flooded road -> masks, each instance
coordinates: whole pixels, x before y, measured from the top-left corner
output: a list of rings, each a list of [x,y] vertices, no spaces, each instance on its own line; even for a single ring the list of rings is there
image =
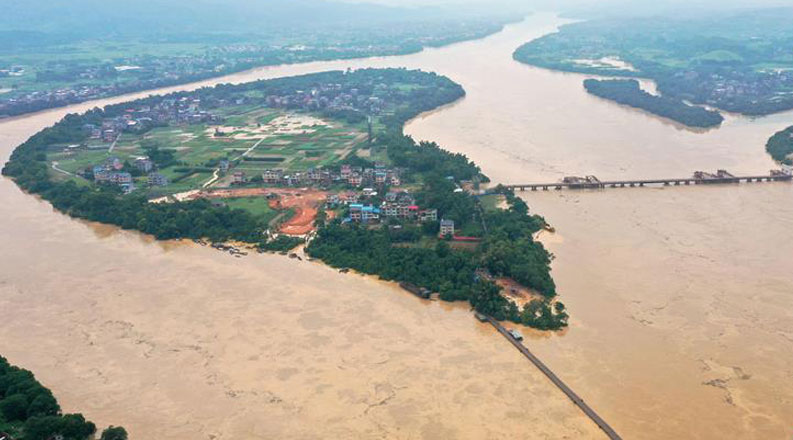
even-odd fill
[[[80,411],[99,425],[125,425],[136,439],[345,438],[602,438],[601,432],[494,330],[473,320],[465,307],[425,303],[386,284],[362,277],[341,275],[323,266],[268,255],[239,259],[192,245],[153,242],[140,235],[71,220],[0,178],[0,310],[5,311],[0,333],[0,354],[33,371],[53,390],[67,411]],[[554,272],[561,296],[572,313],[571,328],[562,334],[535,334],[527,344],[625,438],[769,439],[790,437],[793,420],[793,184],[759,184],[755,186],[523,193],[530,206],[556,227],[559,233],[542,237],[556,257]],[[724,168],[737,173],[762,173],[774,166],[762,148],[769,135],[793,121],[791,112],[757,120],[731,117],[718,129],[701,134],[585,94],[580,75],[554,73],[513,62],[511,52],[524,42],[555,30],[563,21],[550,14],[538,14],[489,38],[407,56],[262,68],[197,85],[244,81],[351,67],[407,67],[439,72],[465,86],[467,98],[410,122],[406,132],[471,156],[495,182],[552,181],[569,174],[594,174],[601,178],[689,176],[694,170]],[[0,159],[5,160],[16,145],[66,114],[148,93],[90,103],[0,122]]]

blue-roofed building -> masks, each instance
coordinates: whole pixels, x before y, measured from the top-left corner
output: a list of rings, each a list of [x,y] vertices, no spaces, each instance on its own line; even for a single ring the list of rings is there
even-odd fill
[[[379,222],[381,210],[371,205],[356,204],[350,204],[350,220],[354,222],[367,223]]]
[[[93,167],[92,173],[96,182],[105,182],[109,180],[110,176],[110,172],[102,165],[98,165]]]

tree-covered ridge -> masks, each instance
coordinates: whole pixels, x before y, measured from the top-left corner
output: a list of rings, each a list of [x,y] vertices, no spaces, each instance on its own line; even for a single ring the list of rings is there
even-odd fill
[[[720,125],[724,119],[720,113],[700,107],[692,106],[682,101],[664,96],[655,96],[641,89],[639,82],[633,79],[617,80],[602,80],[588,79],[584,81],[584,88],[590,93],[596,96],[614,101],[621,104],[645,110],[652,113],[692,127],[708,128]]]
[[[667,97],[749,115],[764,115],[793,108],[793,58],[789,57],[793,43],[793,8],[780,8],[736,13],[714,13],[707,16],[681,17],[645,17],[629,19],[604,19],[565,25],[559,33],[548,35],[523,45],[514,54],[515,59],[525,63],[557,70],[602,75],[651,78],[657,83],[659,92]]]
[[[15,440],[48,440],[60,437],[66,440],[81,440],[93,438],[97,427],[80,414],[62,414],[61,409],[51,391],[38,382],[30,371],[12,365],[0,355],[0,438],[3,432]],[[119,427],[111,427],[102,434],[102,440],[127,440],[126,431]]]
[[[793,166],[793,126],[776,133],[769,139],[766,145],[766,150],[776,161],[789,166]]]

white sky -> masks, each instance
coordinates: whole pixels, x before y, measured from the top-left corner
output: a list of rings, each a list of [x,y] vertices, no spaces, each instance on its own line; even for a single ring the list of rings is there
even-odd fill
[[[498,7],[500,5],[508,5],[528,7],[547,10],[554,9],[582,8],[597,10],[609,6],[619,5],[618,9],[643,10],[673,10],[679,8],[715,8],[719,9],[730,8],[758,8],[766,6],[784,6],[793,7],[793,0],[342,0],[349,2],[382,4],[393,6],[411,6],[416,7],[434,5],[472,5]]]

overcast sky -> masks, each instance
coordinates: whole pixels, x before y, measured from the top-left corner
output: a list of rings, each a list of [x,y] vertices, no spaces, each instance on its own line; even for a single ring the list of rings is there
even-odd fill
[[[382,4],[394,6],[407,6],[418,7],[432,5],[452,5],[485,6],[491,9],[508,5],[512,8],[545,10],[602,12],[613,13],[638,13],[677,12],[694,9],[699,10],[706,9],[747,9],[772,6],[776,7],[780,6],[793,7],[793,0],[342,0],[350,2],[360,2]]]

